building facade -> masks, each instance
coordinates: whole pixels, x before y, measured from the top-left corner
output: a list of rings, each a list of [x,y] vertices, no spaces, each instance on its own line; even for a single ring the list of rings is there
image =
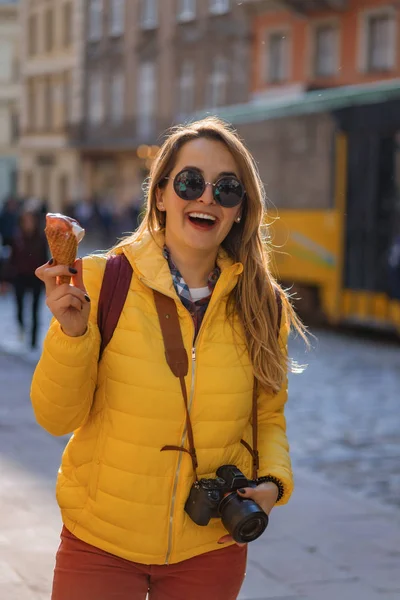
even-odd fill
[[[400,12],[397,4],[388,0],[350,0],[317,2],[309,0],[293,0],[289,2],[273,2],[266,0],[255,0],[252,5],[257,9],[254,13],[254,22],[252,90],[256,96],[268,96],[351,85],[368,84],[400,77]]]
[[[140,196],[142,183],[166,129],[187,119],[197,110],[248,101],[249,88],[250,32],[247,12],[242,4],[228,0],[87,0],[85,14],[85,77],[83,118],[72,134],[73,143],[81,150],[86,195],[104,195],[115,198],[122,206]]]
[[[267,193],[271,240],[275,248],[273,264],[279,278],[299,292],[304,313],[309,319],[320,313],[331,322],[345,321],[372,326],[400,330],[400,307],[398,292],[394,291],[389,257],[400,232],[400,13],[398,3],[382,0],[245,0],[246,7],[253,20],[253,67],[250,100],[246,105],[220,109],[220,115],[235,124],[256,158]]]
[[[316,210],[329,208],[333,204],[332,167],[336,121],[331,112],[313,107],[343,91],[343,105],[347,93],[356,95],[374,87],[395,85],[400,78],[400,10],[392,1],[383,0],[246,0],[245,4],[252,21],[252,65],[249,109],[264,107],[265,117],[260,121],[249,119],[238,127],[255,155],[270,198],[278,208],[312,208]],[[222,115],[229,119],[229,112]]]
[[[24,0],[21,4],[21,78],[22,86],[20,154],[18,187],[21,195],[37,197],[45,201],[52,210],[62,210],[72,202],[80,198],[82,193],[82,175],[79,153],[69,144],[69,133],[73,123],[80,120],[82,107],[82,92],[81,87],[83,79],[82,66],[83,10],[83,0]]]
[[[20,85],[19,80],[19,26],[18,15],[19,3],[15,0],[2,0],[0,4],[0,207],[6,197],[16,192],[17,154]]]

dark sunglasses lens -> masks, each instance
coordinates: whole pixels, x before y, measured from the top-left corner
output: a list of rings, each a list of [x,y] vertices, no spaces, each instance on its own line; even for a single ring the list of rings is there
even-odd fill
[[[204,180],[201,174],[191,170],[186,170],[179,173],[174,180],[174,190],[179,197],[185,200],[196,200],[202,196],[204,189]]]
[[[216,184],[214,193],[216,201],[222,206],[227,208],[236,206],[242,201],[244,194],[244,190],[243,186],[239,180],[233,177],[227,177],[220,180]]]

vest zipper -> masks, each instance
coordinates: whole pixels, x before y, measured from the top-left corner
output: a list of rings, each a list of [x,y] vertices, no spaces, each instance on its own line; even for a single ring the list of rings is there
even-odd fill
[[[179,455],[177,468],[175,474],[171,504],[169,522],[168,545],[165,564],[169,564],[169,559],[171,554],[172,544],[173,522],[173,518],[179,477],[183,455],[183,452],[180,452]],[[190,414],[194,393],[194,388],[196,364],[196,348],[194,344],[192,348],[191,386],[190,390],[188,408]],[[185,425],[181,440],[180,446],[184,445],[187,432],[187,427]]]

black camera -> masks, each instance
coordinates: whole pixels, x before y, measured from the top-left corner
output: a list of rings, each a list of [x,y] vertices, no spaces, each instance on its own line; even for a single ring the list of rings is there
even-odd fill
[[[235,465],[223,465],[216,471],[217,479],[203,479],[193,484],[187,501],[185,505],[185,510],[190,517],[197,525],[206,526],[212,518],[220,517],[224,526],[237,543],[248,543],[258,538],[265,530],[268,524],[268,516],[253,500],[239,496],[236,490],[246,487],[255,488],[257,484],[253,480],[248,480],[240,470]]]

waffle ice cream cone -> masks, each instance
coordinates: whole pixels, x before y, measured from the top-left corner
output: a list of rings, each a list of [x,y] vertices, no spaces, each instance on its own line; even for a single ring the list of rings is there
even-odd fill
[[[60,214],[48,213],[46,216],[46,225],[45,232],[51,254],[55,265],[60,265],[73,266],[77,256],[78,243],[82,240],[85,232],[76,220]],[[58,280],[61,283],[70,283],[71,276],[60,276]]]

